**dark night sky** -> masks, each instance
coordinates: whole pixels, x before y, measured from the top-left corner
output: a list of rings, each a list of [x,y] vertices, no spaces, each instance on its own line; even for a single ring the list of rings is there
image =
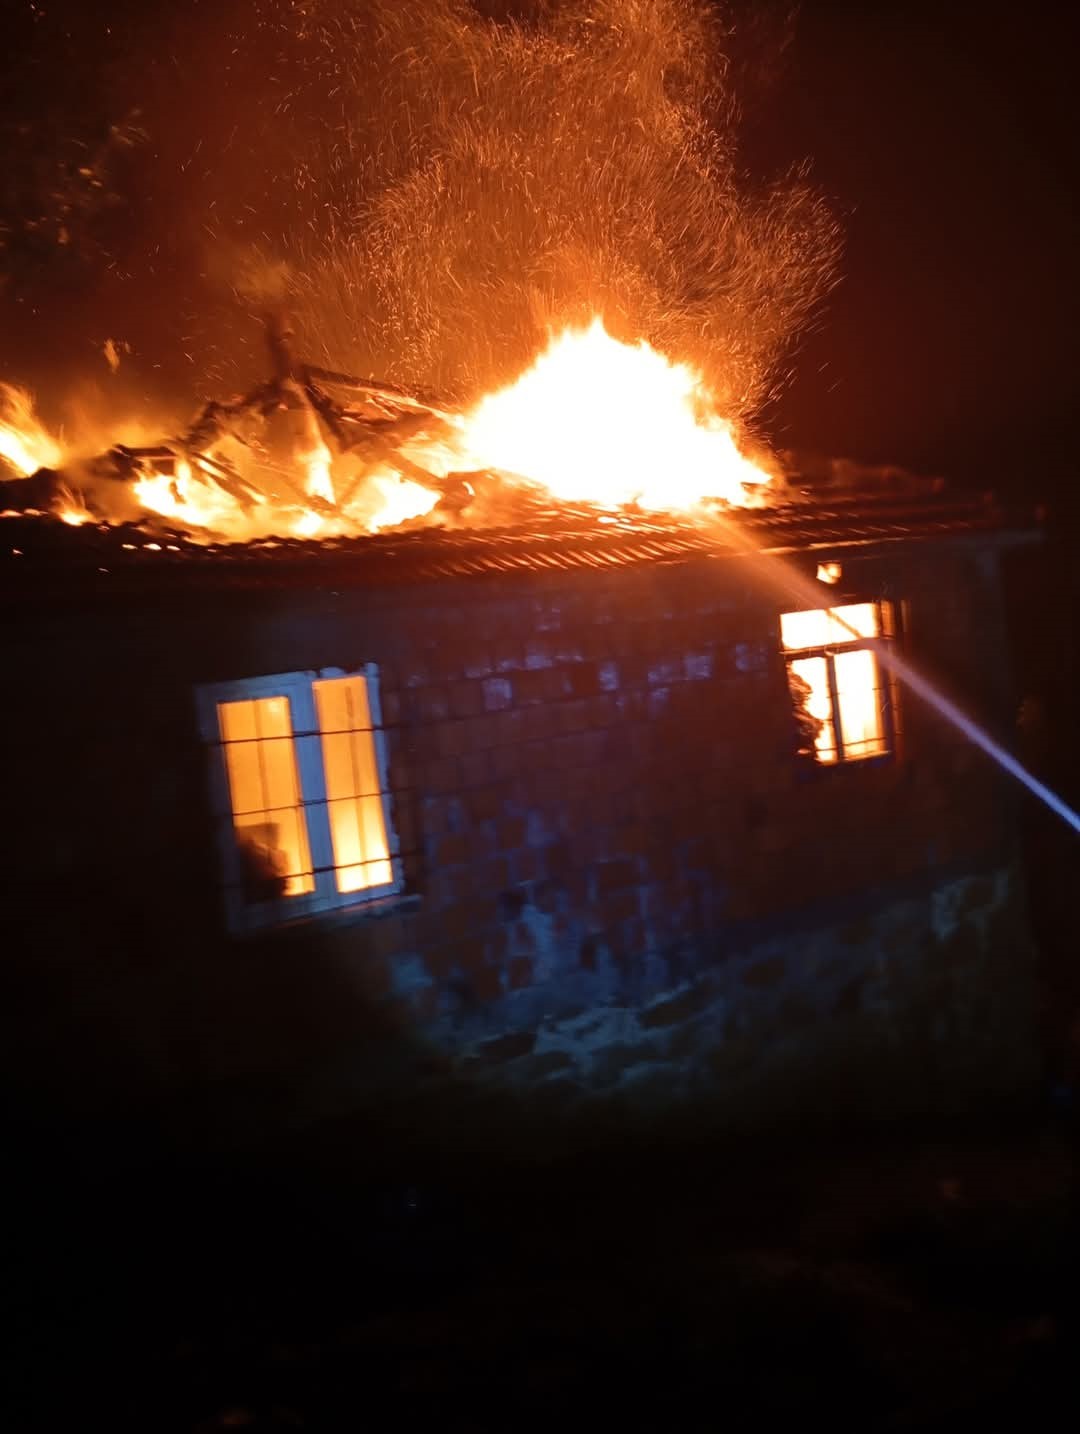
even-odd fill
[[[846,245],[842,283],[795,359],[795,382],[765,418],[778,445],[905,465],[967,481],[1010,486],[1022,471],[1028,491],[1071,485],[1080,207],[1074,134],[1077,128],[1071,23],[1047,0],[1027,4],[911,3],[840,4],[833,0],[804,0],[795,42],[775,83],[752,99],[746,134],[747,164],[775,169],[809,155],[817,180],[845,215]],[[113,59],[137,25],[140,46],[154,41],[199,9],[197,0],[178,0],[150,11],[127,0],[109,0],[92,11],[75,0],[56,0],[41,21],[26,0],[16,0],[22,18],[9,29],[15,68],[0,58],[0,118],[36,101],[55,106],[58,90],[47,72],[19,79],[19,37],[63,35],[60,91],[71,115],[101,99],[103,61]],[[100,343],[102,297],[69,291],[35,322],[37,383],[75,314],[83,314],[88,333]],[[0,376],[16,377],[29,339],[25,312],[12,311],[9,291],[6,314],[0,301]]]
[[[847,212],[844,280],[797,361],[797,379],[774,415],[799,443],[870,460],[897,461],[971,480],[1006,484],[1026,457],[1035,459],[1055,486],[1072,473],[1080,216],[1076,147],[1077,113],[1073,36],[1063,8],[1047,4],[837,4],[806,0],[776,120],[762,125],[762,142],[777,145],[779,129],[795,136],[813,158],[816,178]]]

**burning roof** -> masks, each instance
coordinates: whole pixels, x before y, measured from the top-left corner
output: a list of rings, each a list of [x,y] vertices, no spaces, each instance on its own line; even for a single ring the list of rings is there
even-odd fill
[[[753,550],[772,553],[886,543],[1001,528],[1007,519],[988,499],[947,493],[941,485],[887,470],[872,473],[873,489],[848,491],[850,472],[787,481],[739,452],[732,426],[716,415],[696,374],[644,345],[621,345],[596,322],[588,330],[564,332],[519,380],[463,413],[441,405],[430,395],[297,362],[281,315],[266,321],[273,376],[238,400],[208,403],[180,438],[139,446],[116,444],[93,458],[65,457],[60,441],[40,427],[25,396],[10,391],[0,453],[20,476],[0,483],[0,503],[8,512],[0,532],[0,563],[21,590],[38,575],[55,591],[89,582],[98,592],[197,581],[228,586],[361,586],[524,571],[592,569]],[[480,454],[494,460],[488,466],[455,468]]]
[[[801,168],[752,184],[736,161],[734,96],[727,93],[733,30],[702,0],[664,0],[631,9],[609,0],[545,7],[530,20],[493,20],[457,0],[411,6],[379,1],[358,30],[341,15],[292,15],[284,29],[299,88],[274,109],[274,141],[250,161],[274,166],[273,195],[319,196],[312,216],[257,226],[282,238],[252,245],[250,174],[234,172],[236,128],[204,146],[225,156],[220,191],[199,200],[170,174],[170,224],[200,212],[212,245],[193,329],[185,308],[184,344],[218,353],[205,328],[225,274],[230,298],[266,311],[268,374],[245,393],[218,393],[189,424],[123,425],[117,413],[90,431],[55,434],[37,420],[27,394],[0,386],[0,513],[43,514],[72,526],[135,529],[134,547],[249,542],[338,541],[415,528],[518,530],[589,503],[586,526],[633,513],[701,519],[786,498],[775,462],[758,452],[743,426],[774,390],[776,363],[834,281],[839,242],[836,220]],[[349,374],[301,358],[291,319],[307,352],[376,367],[395,382]],[[114,375],[124,354],[152,355],[121,326],[102,348]],[[297,115],[305,139],[295,152],[282,134],[285,114]],[[244,354],[206,368],[233,383]],[[256,114],[262,96],[244,95],[237,121]],[[163,299],[156,257],[149,294]],[[146,134],[170,131],[172,111]]]
[[[11,518],[0,531],[0,579],[10,591],[62,600],[72,592],[119,596],[153,589],[182,590],[190,586],[241,589],[375,587],[486,575],[603,570],[649,563],[676,563],[755,551],[774,554],[868,548],[968,535],[993,535],[1031,527],[1030,516],[1006,513],[986,496],[927,492],[922,495],[848,495],[820,503],[797,502],[744,511],[707,523],[673,515],[638,513],[600,514],[592,507],[553,506],[522,524],[482,529],[433,527],[333,540],[272,539],[226,544],[194,542],[180,533],[152,536],[137,526],[92,524],[75,527],[37,517]]]
[[[135,445],[113,442],[97,454],[68,449],[38,422],[27,394],[10,388],[0,414],[0,455],[17,476],[0,483],[0,505],[9,511],[49,513],[73,525],[91,521],[134,523],[153,531],[166,524],[204,542],[299,537],[339,538],[413,524],[500,526],[556,502],[589,502],[609,512],[629,504],[644,510],[690,512],[710,506],[744,506],[762,501],[771,473],[740,450],[734,426],[719,414],[699,375],[642,342],[630,346],[611,337],[597,318],[587,329],[563,331],[518,379],[462,412],[399,386],[312,366],[293,357],[285,318],[276,312],[266,318],[272,376],[239,399],[209,402],[181,436]]]

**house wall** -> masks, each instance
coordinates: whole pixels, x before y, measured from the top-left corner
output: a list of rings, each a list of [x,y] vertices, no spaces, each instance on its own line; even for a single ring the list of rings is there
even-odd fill
[[[895,760],[807,772],[793,757],[793,726],[776,621],[783,603],[738,559],[439,583],[379,590],[148,591],[137,604],[98,591],[79,606],[40,604],[15,627],[5,721],[14,829],[5,906],[11,1074],[24,1109],[99,1115],[120,1110],[197,1130],[249,1130],[364,1108],[378,1114],[423,1107],[459,1123],[481,1110],[543,1125],[694,1109],[740,1127],[790,1116],[888,1116],[920,1109],[953,1110],[1023,1089],[1033,1074],[1028,956],[1018,898],[1009,793],[978,752],[907,693],[902,698],[902,749]],[[366,662],[378,663],[394,815],[406,873],[406,898],[239,941],[226,935],[193,689],[199,683]],[[844,559],[844,591],[902,602],[911,658],[1000,733],[1012,719],[994,553],[956,542]]]

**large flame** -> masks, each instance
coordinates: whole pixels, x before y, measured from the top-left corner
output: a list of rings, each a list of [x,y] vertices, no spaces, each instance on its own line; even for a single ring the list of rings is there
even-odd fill
[[[45,428],[35,414],[32,395],[26,390],[8,384],[0,384],[0,459],[4,460],[21,475],[27,476],[44,467],[56,468],[62,460],[62,446]]]
[[[389,454],[371,462],[358,453],[333,454],[312,411],[292,410],[297,436],[290,467],[283,467],[250,446],[230,447],[228,438],[204,451],[151,447],[157,466],[144,462],[127,490],[135,508],[187,529],[193,537],[245,540],[279,535],[321,539],[381,530],[419,521],[443,521],[438,504],[447,474],[502,473],[510,498],[531,484],[531,500],[546,489],[555,501],[687,512],[706,500],[745,505],[759,500],[770,476],[738,450],[733,426],[719,414],[699,374],[643,343],[627,344],[612,338],[598,317],[588,327],[561,331],[526,372],[461,415],[442,414],[438,423],[409,437],[400,447],[401,474]],[[109,451],[120,438],[131,444],[129,428],[83,434],[77,447],[67,452],[38,420],[25,390],[0,388],[0,454],[19,475],[73,463],[80,476],[72,493],[67,472],[51,511],[72,524],[109,516],[96,507],[92,453]]]
[[[332,504],[336,501],[332,473],[332,455],[325,443],[319,440],[313,447],[299,457],[306,476],[305,489],[310,496]]]
[[[749,494],[768,481],[768,475],[739,452],[731,425],[716,414],[700,376],[686,364],[674,363],[643,341],[631,346],[612,338],[598,317],[586,330],[564,330],[518,381],[486,397],[465,419],[466,445],[482,466],[519,474],[543,485],[559,500],[592,502],[609,508],[631,503],[657,510],[687,510],[709,498],[745,505]]]
[[[240,537],[252,535],[258,530],[242,514],[235,500],[218,488],[202,480],[187,461],[180,461],[172,475],[152,471],[135,483],[134,492],[139,504],[148,511],[169,519],[183,526],[214,532],[218,531]],[[251,531],[245,532],[245,524]]]

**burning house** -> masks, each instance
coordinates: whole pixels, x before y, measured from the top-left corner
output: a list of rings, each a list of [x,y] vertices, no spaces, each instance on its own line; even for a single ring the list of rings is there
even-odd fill
[[[746,425],[774,393],[784,358],[836,278],[840,230],[803,166],[751,186],[736,153],[735,27],[711,4],[582,0],[499,21],[458,0],[418,6],[292,7],[213,48],[224,117],[202,144],[163,101],[146,126],[180,146],[167,173],[167,230],[146,269],[155,296],[183,215],[198,216],[199,284],[177,306],[186,342],[216,354],[206,379],[248,372],[249,349],[225,359],[208,332],[220,295],[206,276],[228,270],[229,299],[268,311],[265,381],[208,403],[186,424],[108,421],[51,433],[21,390],[0,387],[0,557],[12,673],[4,714],[12,836],[5,911],[16,1030],[4,1045],[27,1101],[90,1111],[198,1107],[207,1122],[248,1126],[429,1097],[457,1117],[488,1095],[512,1113],[699,1110],[722,1122],[952,1107],[1022,1087],[1030,1072],[1029,976],[1007,785],[941,708],[952,701],[998,732],[1013,722],[999,579],[1010,550],[1033,533],[990,503],[898,477],[810,484],[748,442]],[[379,369],[385,382],[328,367],[334,355]],[[282,234],[280,255],[255,248],[254,231]],[[114,379],[122,350],[109,338],[103,352]]]
[[[993,727],[1013,716],[999,587],[1000,564],[1033,533],[986,501],[908,484],[866,492],[779,484],[737,452],[730,434],[690,418],[687,431],[644,458],[658,492],[678,495],[700,444],[734,454],[722,507],[696,493],[665,510],[639,481],[634,502],[574,502],[501,466],[463,469],[453,455],[489,446],[423,399],[290,362],[283,343],[273,384],[242,403],[206,412],[184,440],[129,449],[7,481],[0,544],[12,673],[4,714],[10,809],[19,819],[7,864],[7,961],[19,984],[9,1055],[27,1097],[87,1111],[200,1101],[215,1121],[299,1120],[416,1097],[464,1101],[492,1094],[534,1112],[709,1110],[720,1123],[951,1108],[1022,1089],[1031,1072],[1029,975],[1009,792],[985,757],[894,675],[900,657]],[[285,458],[261,447],[257,477],[236,458],[238,423],[252,408],[286,423]],[[525,433],[526,417],[514,409],[500,441]],[[24,412],[20,454],[34,449]],[[381,523],[375,505],[406,504]],[[4,452],[18,464],[11,422]]]

